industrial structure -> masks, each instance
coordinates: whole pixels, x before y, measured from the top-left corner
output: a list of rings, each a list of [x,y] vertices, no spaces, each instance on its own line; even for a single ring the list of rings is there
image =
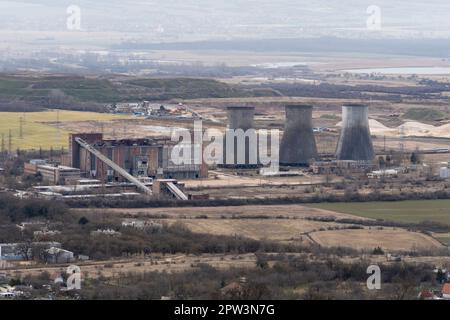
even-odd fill
[[[254,128],[254,120],[255,108],[251,106],[227,106],[228,125],[229,129],[242,129],[245,131]]]
[[[368,161],[373,161],[375,154],[369,127],[368,110],[368,105],[350,104],[342,106],[342,128],[336,152],[336,159],[341,160]]]
[[[89,133],[85,134],[71,134],[69,137],[69,155],[67,161],[69,166],[81,169],[81,174],[86,177],[115,182],[130,181],[129,177],[124,176],[124,173],[117,169],[112,168],[104,159],[100,159],[93,150],[97,151],[133,177],[140,177],[145,178],[149,177],[171,179],[188,179],[205,178],[208,174],[208,168],[206,163],[198,164],[184,164],[178,165],[173,163],[170,156],[175,145],[176,144],[166,138],[136,139],[112,140],[104,140],[102,134],[96,133]],[[87,144],[90,148],[86,148]]]
[[[285,165],[308,165],[313,159],[317,158],[317,149],[313,131],[312,118],[312,111],[313,107],[309,105],[287,105],[285,108],[286,116],[286,120],[284,132],[280,146],[280,164]]]
[[[208,176],[208,165],[202,161],[199,165],[194,162],[194,152],[190,163],[175,164],[171,159],[172,152],[177,152],[176,143],[166,138],[110,140],[104,140],[102,134],[96,133],[69,134],[69,155],[62,159],[65,164],[70,165],[78,170],[78,179],[74,185],[67,186],[66,188],[42,187],[39,193],[43,196],[61,198],[87,197],[90,195],[72,195],[74,190],[79,192],[98,189],[105,190],[110,189],[119,191],[119,193],[103,193],[104,196],[115,196],[122,197],[136,194],[128,192],[130,186],[147,195],[156,197],[168,195],[180,200],[188,200],[189,195],[185,194],[183,190],[185,184],[181,183],[176,179],[188,179],[203,178]],[[81,183],[80,176],[87,179],[88,185]]]
[[[66,166],[48,164],[45,160],[32,160],[28,163],[24,163],[24,173],[28,175],[33,175],[40,174],[43,181],[52,184],[56,184],[61,185],[70,184],[80,179],[80,169]]]
[[[119,166],[114,162],[106,156],[86,142],[80,138],[76,136],[75,140],[78,144],[91,153],[91,156],[95,157],[107,165],[110,170],[112,170],[130,182],[137,186],[138,189],[148,195],[152,195],[153,193],[144,183],[124,169]],[[142,171],[143,176],[145,173],[145,171]]]
[[[224,141],[224,163],[226,167],[242,168],[255,167],[258,165],[258,136],[254,130],[254,120],[255,108],[251,106],[227,106],[228,125],[227,132]],[[236,136],[240,133],[245,135],[244,140],[241,140]],[[243,145],[244,152],[240,152],[239,145]]]

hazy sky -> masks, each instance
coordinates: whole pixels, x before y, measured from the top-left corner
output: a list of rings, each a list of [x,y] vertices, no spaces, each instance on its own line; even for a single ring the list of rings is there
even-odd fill
[[[307,0],[152,0],[147,1],[141,0],[14,0],[0,1],[0,41],[13,41],[6,36],[12,31],[51,37],[60,32],[72,32],[71,39],[86,37],[86,33],[102,32],[117,36],[122,40],[132,38],[138,41],[184,41],[214,39],[252,38],[280,38],[321,36],[328,35],[351,38],[366,37],[450,38],[450,0]],[[67,23],[69,15],[66,11],[71,4],[80,7],[80,30],[68,30]],[[368,29],[367,21],[371,14],[379,23],[375,29]],[[367,10],[372,4],[380,8],[380,16],[375,11],[368,15]]]

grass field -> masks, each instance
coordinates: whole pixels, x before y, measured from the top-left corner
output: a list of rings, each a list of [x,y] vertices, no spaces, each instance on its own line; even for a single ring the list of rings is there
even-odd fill
[[[44,149],[68,147],[68,132],[64,130],[59,130],[55,124],[58,118],[60,122],[69,121],[87,121],[91,120],[104,121],[131,117],[127,116],[122,116],[103,113],[70,111],[61,110],[58,112],[55,110],[47,110],[49,111],[24,113],[20,112],[0,112],[0,135],[3,135],[5,148],[8,149],[8,142],[9,130],[11,130],[12,142],[12,149],[15,150],[18,148],[23,149],[38,149],[41,147]],[[22,138],[20,138],[20,125],[22,117]],[[52,126],[45,123],[53,123]]]
[[[434,238],[443,244],[447,246],[450,246],[450,237],[444,237],[434,236]]]
[[[327,203],[310,205],[311,207],[355,215],[357,216],[376,219],[381,219],[407,223],[419,223],[425,221],[432,221],[450,225],[450,200],[417,200],[412,201],[386,202],[345,203]]]
[[[311,238],[321,245],[330,247],[340,245],[338,246],[349,247],[357,249],[372,249],[378,247],[389,250],[399,251],[405,251],[417,249],[431,249],[441,247],[441,244],[433,238],[418,232],[411,232],[401,229],[392,229],[386,228],[382,230],[365,228],[367,229],[353,230],[323,231],[311,233]]]

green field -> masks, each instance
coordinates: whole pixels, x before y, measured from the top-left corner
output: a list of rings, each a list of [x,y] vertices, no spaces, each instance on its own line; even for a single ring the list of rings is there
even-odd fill
[[[324,209],[368,218],[388,220],[407,223],[420,223],[424,221],[432,221],[450,225],[450,200],[414,200],[412,201],[384,202],[345,203],[323,203],[310,205],[311,207]]]
[[[450,237],[443,237],[435,236],[434,238],[443,244],[443,245],[450,246]]]
[[[58,130],[55,124],[58,118],[60,122],[69,121],[86,121],[93,120],[104,121],[125,118],[131,118],[127,116],[114,115],[105,113],[85,112],[70,111],[60,110],[58,113],[55,109],[41,112],[30,112],[26,113],[18,112],[0,112],[0,135],[3,135],[5,149],[8,149],[9,141],[8,143],[9,130],[11,130],[12,142],[12,150],[21,149],[44,149],[68,147],[68,132],[64,130]],[[22,138],[20,138],[20,125],[22,117]],[[53,122],[53,125],[46,124],[46,122]]]

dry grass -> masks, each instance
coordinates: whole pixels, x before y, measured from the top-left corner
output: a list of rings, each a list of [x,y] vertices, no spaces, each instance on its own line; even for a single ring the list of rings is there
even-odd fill
[[[122,116],[103,113],[70,111],[62,110],[58,112],[55,110],[48,110],[50,111],[23,113],[19,112],[0,112],[0,134],[4,134],[5,147],[8,148],[8,140],[9,130],[11,130],[12,140],[12,149],[37,149],[41,148],[46,149],[55,148],[68,147],[68,134],[72,131],[63,129],[63,123],[70,121],[75,121],[79,122],[88,121],[102,121],[125,118],[129,118],[129,116]],[[20,127],[22,117],[22,138],[20,138]],[[59,130],[58,127],[58,117],[59,119]],[[96,130],[100,130],[97,125]]]
[[[311,234],[312,239],[322,246],[336,246],[351,247],[357,249],[373,249],[380,246],[384,250],[390,250],[405,251],[417,249],[423,249],[438,248],[443,246],[439,242],[432,238],[423,234],[415,232],[411,232],[401,229],[386,229],[381,230],[375,229],[367,229],[354,230],[343,230],[316,232]]]
[[[81,214],[97,214],[104,213],[109,215],[113,215],[121,217],[128,216],[158,216],[163,215],[169,218],[175,219],[180,218],[193,218],[201,216],[206,216],[209,218],[230,218],[234,215],[235,217],[250,216],[263,216],[275,218],[279,216],[300,218],[311,217],[331,217],[342,218],[363,219],[349,214],[341,213],[316,208],[312,208],[302,205],[294,204],[292,205],[254,205],[232,206],[202,207],[170,208],[102,208],[96,209],[92,208],[88,209],[72,209]]]
[[[290,219],[247,219],[243,220],[221,219],[207,219],[203,220],[183,220],[183,224],[194,233],[207,233],[217,235],[223,235],[232,236],[237,235],[257,240],[288,241],[297,240],[306,240],[302,234],[323,228],[330,227],[335,227],[339,225],[335,223],[327,223],[298,219],[294,220]],[[175,222],[176,220],[171,221]]]

